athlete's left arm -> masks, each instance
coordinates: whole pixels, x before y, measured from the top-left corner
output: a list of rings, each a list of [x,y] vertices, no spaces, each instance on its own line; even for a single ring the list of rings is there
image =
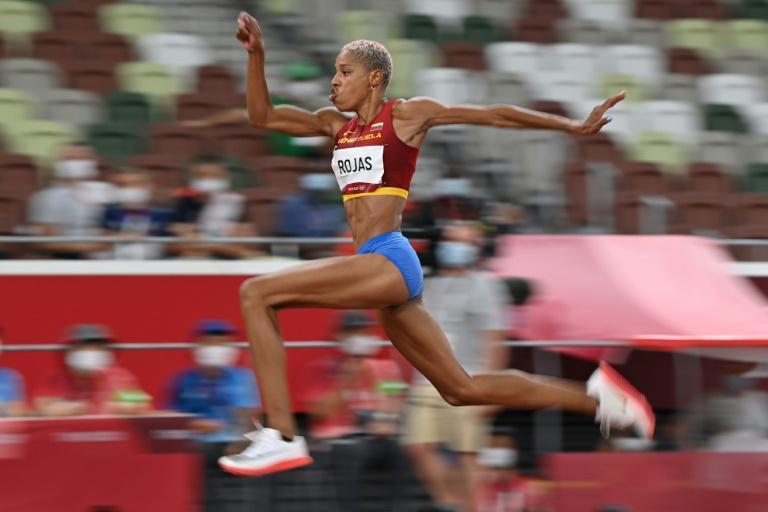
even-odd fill
[[[432,127],[444,125],[461,124],[483,125],[504,128],[525,128],[557,130],[577,134],[595,134],[612,119],[606,115],[608,110],[624,99],[626,91],[622,91],[596,107],[585,120],[579,121],[559,116],[508,105],[478,106],[446,106],[431,98],[414,98],[399,105],[396,111],[396,116],[407,119],[417,132],[424,132]]]

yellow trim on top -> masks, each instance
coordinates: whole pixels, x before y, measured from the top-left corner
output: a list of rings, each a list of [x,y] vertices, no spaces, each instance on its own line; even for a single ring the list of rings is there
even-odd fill
[[[406,199],[408,198],[408,191],[397,187],[381,187],[373,191],[354,194],[343,195],[343,201],[359,197],[367,196],[380,195],[397,196]]]

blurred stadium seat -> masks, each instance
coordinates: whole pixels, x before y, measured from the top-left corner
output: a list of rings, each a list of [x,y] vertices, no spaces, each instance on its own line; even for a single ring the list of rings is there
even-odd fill
[[[54,162],[58,151],[62,146],[77,140],[76,131],[71,124],[45,120],[29,120],[12,124],[7,127],[12,144],[11,149],[16,153],[32,157],[40,167],[48,167]]]

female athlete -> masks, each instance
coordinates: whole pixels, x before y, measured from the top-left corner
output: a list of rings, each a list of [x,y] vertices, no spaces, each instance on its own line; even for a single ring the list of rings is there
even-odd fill
[[[510,408],[537,409],[555,406],[596,417],[605,433],[610,426],[633,427],[643,436],[652,437],[655,418],[644,397],[604,363],[586,384],[536,376],[515,371],[470,375],[456,362],[446,337],[420,301],[423,279],[418,257],[399,229],[420,145],[431,127],[454,124],[486,125],[501,128],[532,128],[558,130],[576,134],[595,134],[610,121],[605,112],[624,98],[623,91],[597,107],[581,122],[505,105],[485,107],[445,106],[433,99],[387,100],[383,94],[392,75],[392,60],[386,48],[377,42],[361,40],[348,43],[337,56],[329,100],[334,106],[311,112],[287,105],[273,106],[264,75],[265,52],[260,27],[254,17],[241,12],[236,35],[248,52],[247,87],[248,118],[253,126],[297,136],[326,136],[335,138],[332,166],[341,190],[357,254],[311,262],[282,272],[251,278],[241,286],[241,306],[258,381],[263,395],[269,426],[246,435],[253,443],[240,454],[220,458],[220,466],[231,473],[254,476],[300,467],[312,462],[303,438],[297,436],[286,379],[285,352],[279,333],[276,311],[286,308],[378,309],[380,321],[396,349],[433,384],[451,406],[500,405]],[[351,119],[341,112],[355,113]]]

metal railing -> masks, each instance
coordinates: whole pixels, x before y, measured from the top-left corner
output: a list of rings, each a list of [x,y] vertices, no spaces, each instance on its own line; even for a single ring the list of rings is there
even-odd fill
[[[644,350],[664,350],[665,341],[660,340],[615,341],[606,340],[509,340],[502,342],[505,346],[517,348],[630,348]],[[748,340],[728,339],[702,340],[699,344],[692,340],[681,340],[670,339],[668,344],[671,350],[687,348],[748,348],[763,347],[768,348],[768,340]],[[152,342],[112,343],[107,346],[119,350],[170,350],[191,349],[196,347],[198,343],[188,342]],[[60,351],[68,349],[71,345],[67,343],[35,344],[4,344],[1,351],[14,352]],[[287,341],[282,343],[288,349],[329,348],[334,348],[338,346],[338,342],[325,340],[308,340],[306,341]],[[241,349],[248,348],[248,341],[237,341],[232,344]],[[383,340],[375,344],[380,347],[388,347],[393,345],[387,340]]]
[[[253,237],[208,237],[202,238],[160,237],[156,236],[131,238],[111,236],[28,236],[10,235],[12,236],[0,236],[0,245],[7,244],[30,244],[87,243],[113,243],[184,244],[256,244],[266,245],[279,244],[304,245],[323,245],[349,243],[353,242],[352,237],[268,237],[261,236]],[[726,239],[714,238],[713,240],[722,245],[731,246],[768,246],[768,239]]]

